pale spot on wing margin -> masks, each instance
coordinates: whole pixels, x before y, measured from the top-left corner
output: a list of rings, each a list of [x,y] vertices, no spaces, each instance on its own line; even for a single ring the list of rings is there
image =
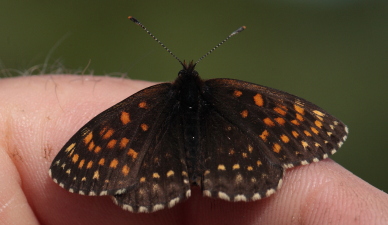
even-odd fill
[[[157,211],[163,209],[164,209],[165,206],[162,204],[156,204],[155,206],[154,204],[152,211]]]
[[[123,205],[122,204],[122,208],[125,210],[132,212],[134,212],[133,207],[127,204]]]
[[[179,202],[180,198],[178,197],[173,199],[168,203],[168,207],[170,208],[177,204]]]
[[[244,196],[246,195],[237,195],[234,197],[234,201],[247,201],[246,197]]]
[[[204,196],[211,197],[211,192],[208,190],[204,190],[203,193]]]
[[[267,189],[266,196],[267,197],[268,197],[276,192],[275,189],[269,189],[268,191]]]
[[[252,197],[251,199],[253,200],[257,200],[261,199],[261,197],[259,193],[255,193]]]
[[[186,192],[186,196],[188,199],[191,195],[191,190],[187,190]]]
[[[148,209],[146,207],[142,206],[140,206],[138,210],[138,212],[145,213],[149,212],[148,211]]]
[[[218,192],[218,196],[220,199],[224,199],[225,200],[230,201],[230,198],[226,193],[222,192]]]

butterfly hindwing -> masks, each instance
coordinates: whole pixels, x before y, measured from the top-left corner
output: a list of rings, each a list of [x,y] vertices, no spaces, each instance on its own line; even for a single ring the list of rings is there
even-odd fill
[[[270,195],[276,191],[280,186],[284,170],[280,165],[272,164],[261,150],[261,146],[257,142],[256,138],[249,135],[239,126],[216,110],[214,107],[204,108],[200,126],[201,132],[199,150],[204,154],[204,168],[202,185],[203,194],[206,196],[219,198],[230,201],[246,201],[257,200]]]
[[[205,88],[204,97],[221,116],[231,123],[245,135],[251,138],[253,146],[258,148],[271,163],[280,165],[287,168],[302,164],[302,165],[323,159],[334,153],[342,144],[346,140],[347,128],[343,123],[326,112],[317,106],[303,99],[287,93],[270,88],[242,81],[230,79],[212,79],[205,81]],[[239,141],[244,138],[240,134],[240,137],[235,137],[235,141]]]
[[[50,168],[50,173],[54,181],[64,188],[72,192],[89,195],[110,195],[120,193],[137,184],[140,167],[147,156],[150,146],[155,145],[157,129],[155,121],[167,119],[166,112],[168,112],[172,102],[169,98],[171,83],[163,83],[145,89],[131,96],[96,116],[79,130],[67,143],[61,150],[55,158]]]
[[[119,195],[114,196],[115,203],[127,210],[134,212],[151,212],[165,208],[169,208],[184,199],[190,196],[190,185],[185,157],[184,146],[184,138],[180,119],[182,115],[178,114],[177,111],[171,110],[166,116],[166,120],[162,121],[155,121],[155,124],[160,124],[156,133],[154,133],[154,140],[152,140],[144,158],[144,162],[139,170],[138,181],[136,186]]]

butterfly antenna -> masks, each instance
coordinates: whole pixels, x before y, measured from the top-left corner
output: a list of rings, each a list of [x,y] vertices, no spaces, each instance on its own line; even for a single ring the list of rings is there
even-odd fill
[[[141,23],[135,18],[131,16],[129,16],[128,19],[129,19],[133,22],[139,26],[144,30],[157,42],[171,55],[180,62],[181,65],[184,65],[184,63],[169,49],[160,41]]]
[[[230,38],[235,35],[241,32],[246,29],[246,26],[243,26],[239,28],[233,32],[226,38],[217,45],[204,55],[196,61],[194,65],[198,64],[199,62],[210,54],[219,47],[223,44]]]

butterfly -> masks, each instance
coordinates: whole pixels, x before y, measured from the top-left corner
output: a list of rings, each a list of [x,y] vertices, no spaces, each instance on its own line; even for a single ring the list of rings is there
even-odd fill
[[[182,67],[173,83],[162,83],[144,89],[132,95],[96,116],[75,133],[59,152],[52,162],[49,173],[55,183],[73,193],[94,196],[110,195],[117,205],[132,212],[152,212],[171,207],[191,196],[191,185],[199,185],[204,196],[219,198],[229,201],[253,201],[270,196],[280,188],[286,169],[319,161],[333,154],[340,148],[347,137],[348,130],[346,125],[316,105],[296,96],[271,88],[235,79],[216,79],[202,80],[195,68],[198,62],[232,36],[242,31],[245,27],[240,28],[196,62],[182,62],[161,43],[135,18],[128,17],[145,30],[181,63]]]

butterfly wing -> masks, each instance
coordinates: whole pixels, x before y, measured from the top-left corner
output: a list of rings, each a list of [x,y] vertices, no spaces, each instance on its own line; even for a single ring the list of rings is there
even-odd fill
[[[141,177],[146,176],[147,181],[152,180],[149,176],[142,174],[145,167],[153,161],[152,168],[162,167],[161,171],[168,173],[170,162],[162,163],[163,154],[179,152],[179,147],[175,146],[180,137],[173,138],[164,135],[167,131],[173,129],[169,126],[163,127],[171,118],[170,111],[174,103],[172,99],[171,84],[163,83],[142,90],[96,116],[79,130],[65,145],[54,159],[49,172],[52,179],[62,187],[72,192],[88,195],[111,195],[123,193],[128,189],[135,189],[141,187]],[[134,201],[141,205],[146,204],[139,198]],[[166,153],[159,152],[162,146],[167,148]],[[162,190],[168,183],[171,179],[160,185]],[[187,187],[181,178],[179,185]],[[166,141],[171,141],[174,143],[167,146]],[[173,176],[174,180],[182,177]],[[177,158],[182,157],[178,153]],[[179,168],[183,171],[187,168]]]
[[[114,202],[124,209],[134,212],[153,212],[165,208],[169,208],[173,206],[184,199],[188,198],[191,194],[184,149],[184,137],[181,122],[182,115],[177,113],[176,107],[170,110],[168,119],[158,128],[159,132],[155,135],[155,140],[149,148],[150,153],[145,156],[143,165],[141,166],[138,177],[139,181],[137,186],[128,190],[121,194],[114,196]]]
[[[203,97],[208,106],[204,108],[202,113],[203,123],[201,127],[201,145],[200,150],[205,156],[205,169],[202,187],[204,194],[233,201],[245,200],[254,200],[264,196],[268,196],[274,192],[281,183],[283,168],[290,168],[297,165],[303,165],[323,159],[334,153],[346,139],[347,126],[317,106],[305,100],[281,91],[242,81],[229,79],[212,79],[204,82]]]
[[[233,121],[230,121],[213,107],[210,107],[203,111],[201,123],[200,151],[204,153],[204,162],[203,166],[204,170],[201,186],[205,196],[214,197],[230,201],[243,201],[256,200],[271,194],[280,186],[284,170],[280,165],[272,163],[263,153],[255,138],[250,136]]]

